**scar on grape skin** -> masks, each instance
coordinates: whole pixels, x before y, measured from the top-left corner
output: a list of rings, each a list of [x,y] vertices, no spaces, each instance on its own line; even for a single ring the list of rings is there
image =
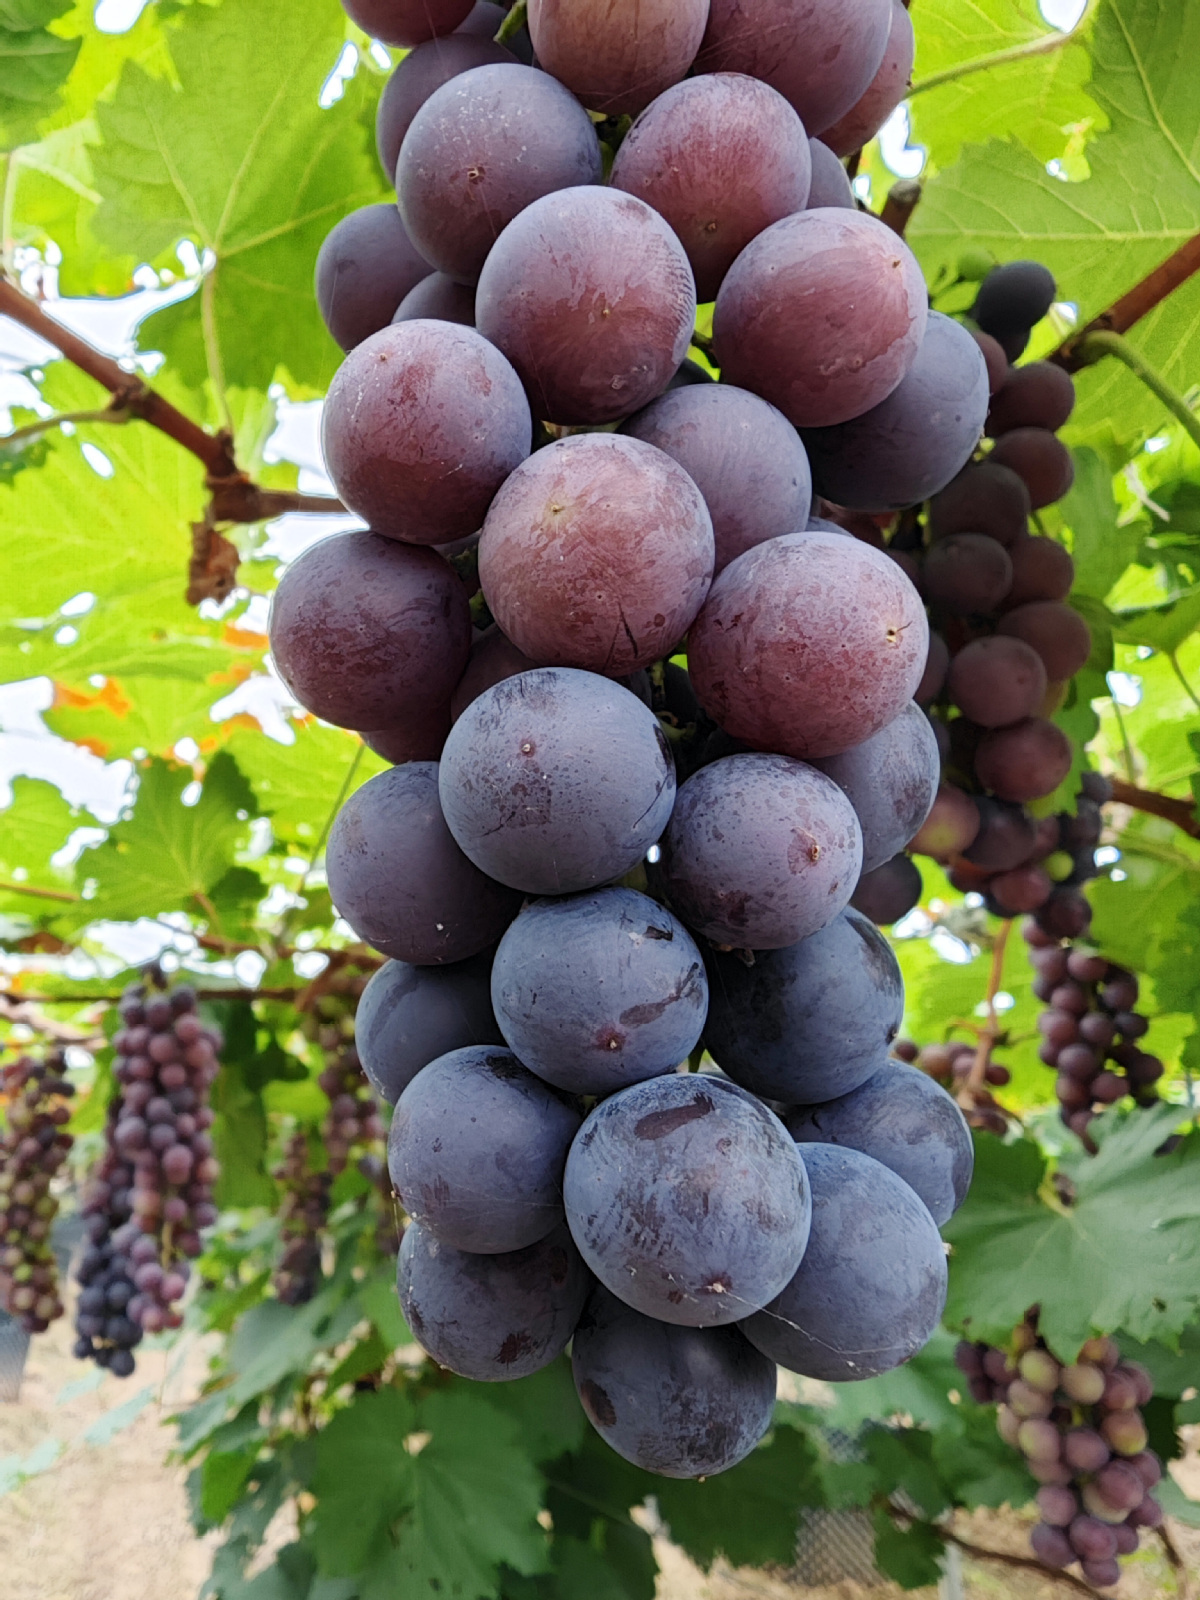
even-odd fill
[[[615,1409],[606,1391],[592,1380],[588,1379],[581,1384],[581,1398],[589,1415],[597,1425],[610,1427],[615,1425],[617,1419]]]
[[[651,1113],[639,1119],[634,1126],[634,1133],[637,1138],[645,1140],[656,1140],[667,1136],[685,1125],[709,1115],[714,1109],[714,1102],[707,1094],[700,1094],[688,1105]]]

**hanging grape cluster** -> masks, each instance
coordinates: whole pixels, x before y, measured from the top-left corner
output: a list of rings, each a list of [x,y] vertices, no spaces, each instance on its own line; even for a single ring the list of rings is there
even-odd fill
[[[1022,926],[1035,972],[1034,994],[1047,1007],[1039,1014],[1040,1060],[1056,1070],[1055,1091],[1064,1124],[1086,1141],[1090,1124],[1101,1109],[1129,1096],[1140,1106],[1157,1104],[1156,1084],[1164,1074],[1163,1062],[1138,1044],[1150,1028],[1148,1018],[1136,1010],[1140,987],[1135,974],[1085,947],[1053,937],[1034,919]]]
[[[1012,1079],[1009,1069],[989,1056],[983,1066],[982,1083],[971,1083],[969,1096],[963,1093],[972,1078],[977,1058],[977,1045],[958,1041],[931,1044],[921,1047],[911,1040],[897,1040],[893,1046],[893,1054],[903,1061],[914,1064],[953,1093],[963,1109],[969,1126],[1001,1135],[1008,1131],[1009,1117],[991,1092],[993,1088],[1006,1086]]]
[[[83,1196],[90,1244],[81,1261],[76,1354],[93,1358],[121,1377],[133,1372],[132,1353],[143,1333],[178,1328],[182,1320],[178,1305],[187,1290],[191,1260],[201,1253],[201,1232],[217,1220],[212,1188],[220,1174],[210,1131],[214,1118],[208,1095],[218,1071],[219,1032],[203,1025],[196,1013],[197,996],[191,987],[180,984],[168,994],[153,994],[144,983],[128,987],[119,1006],[122,1025],[114,1037],[114,1075],[120,1090],[109,1106],[105,1128],[105,1153]]]
[[[27,1055],[5,1065],[0,1080],[5,1106],[5,1129],[0,1138],[0,1307],[31,1333],[41,1333],[64,1312],[51,1236],[59,1202],[51,1187],[69,1155],[74,1140],[66,1131],[74,1088],[67,1078],[64,1052],[52,1048],[41,1061]]]
[[[300,1305],[310,1300],[316,1292],[320,1281],[323,1230],[328,1216],[332,1174],[329,1169],[313,1170],[307,1133],[299,1129],[285,1143],[282,1161],[273,1174],[283,1193],[278,1209],[282,1249],[273,1272],[273,1284],[278,1298],[285,1304]]]
[[[977,1403],[998,1403],[997,1426],[1002,1438],[1023,1453],[1030,1472],[1040,1485],[1036,1499],[1042,1519],[1030,1535],[1033,1552],[1047,1569],[1062,1570],[1078,1562],[1084,1579],[1101,1588],[1120,1580],[1119,1558],[1138,1549],[1140,1530],[1158,1528],[1164,1516],[1152,1492],[1162,1475],[1162,1462],[1148,1447],[1147,1430],[1139,1408],[1151,1400],[1154,1383],[1144,1366],[1121,1360],[1118,1344],[1107,1336],[1086,1341],[1074,1363],[1060,1363],[1037,1333],[1036,1319],[1030,1319],[1016,1328],[1010,1351],[978,1343],[960,1342],[954,1357]]]

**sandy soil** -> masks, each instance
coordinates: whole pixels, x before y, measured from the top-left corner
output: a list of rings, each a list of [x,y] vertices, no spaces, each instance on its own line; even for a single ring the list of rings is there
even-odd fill
[[[0,1500],[0,1600],[191,1600],[207,1574],[214,1540],[195,1539],[188,1521],[183,1469],[165,1462],[174,1435],[165,1418],[193,1392],[206,1366],[203,1349],[143,1353],[136,1376],[124,1384],[106,1375],[97,1387],[82,1389],[87,1370],[69,1356],[70,1331],[62,1322],[33,1346],[19,1403],[0,1405],[0,1456],[27,1456],[51,1436],[66,1447],[53,1469]],[[662,1571],[658,1600],[872,1600],[899,1600],[903,1592],[891,1584],[863,1585],[847,1581],[812,1587],[797,1572],[771,1574],[719,1564],[705,1575],[664,1538],[655,1543]],[[967,1558],[962,1562],[962,1600],[1064,1600],[1081,1592],[1046,1575]],[[1181,1594],[1159,1544],[1155,1540],[1129,1564],[1112,1600],[1164,1600]],[[974,1545],[1025,1555],[1027,1520],[1011,1513],[978,1513],[958,1523],[958,1533]],[[105,1445],[88,1445],[81,1436],[115,1407],[148,1391],[150,1395],[134,1420]],[[1200,1533],[1174,1525],[1170,1531],[1190,1570],[1190,1600],[1200,1600]],[[1200,1457],[1194,1451],[1184,1466],[1188,1491],[1200,1496]],[[910,1591],[911,1600],[936,1600],[932,1590]]]

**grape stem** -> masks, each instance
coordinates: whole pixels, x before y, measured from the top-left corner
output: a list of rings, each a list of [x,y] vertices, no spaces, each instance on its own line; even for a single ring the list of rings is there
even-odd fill
[[[1114,776],[1110,778],[1113,801],[1171,822],[1193,838],[1200,838],[1200,824],[1192,801],[1142,789],[1131,783]]]
[[[987,988],[985,997],[986,1021],[979,1033],[975,1054],[970,1071],[957,1096],[960,1105],[967,1110],[976,1109],[978,1095],[986,1086],[986,1072],[992,1051],[1001,1032],[995,1005],[995,998],[1001,987],[1004,956],[1012,923],[1012,919],[1003,919],[993,943]]]
[[[0,438],[0,443],[40,433],[69,420],[114,422],[137,418],[158,429],[199,460],[206,469],[205,485],[211,496],[206,522],[253,524],[290,512],[328,515],[342,513],[345,508],[337,498],[263,489],[237,466],[232,435],[227,429],[212,434],[151,389],[137,373],[132,372],[50,316],[42,306],[7,277],[0,276],[0,315],[8,316],[58,350],[60,354],[113,395],[113,404],[100,415],[80,413],[51,418]]]
[[[516,4],[511,7],[495,36],[495,42],[505,44],[526,24],[527,16],[527,0],[516,0]]]
[[[890,187],[879,219],[902,239],[909,221],[921,197],[923,186],[916,180],[900,179]]]
[[[956,64],[916,81],[909,90],[910,97],[976,73],[1023,60],[1053,53],[1081,35],[1098,7],[1100,0],[1089,0],[1077,24],[1070,31],[1048,33],[1031,40]]]
[[[1071,334],[1048,358],[1071,373],[1090,363],[1078,353],[1081,343],[1096,332],[1125,333],[1200,269],[1200,232],[1189,239],[1169,257],[1125,294],[1081,329]]]
[[[1099,1592],[1082,1580],[1065,1571],[1049,1572],[1038,1559],[1013,1553],[990,1549],[973,1543],[946,1529],[933,1524],[927,1524],[944,1543],[955,1546],[965,1554],[976,1560],[992,1561],[1016,1568],[1033,1571],[1060,1584],[1070,1586],[1077,1592],[1090,1596],[1097,1596]]]
[[[1117,358],[1154,394],[1181,425],[1195,444],[1200,448],[1200,420],[1184,399],[1122,334],[1103,328],[1085,334],[1071,345],[1079,366],[1091,366],[1108,355]]]

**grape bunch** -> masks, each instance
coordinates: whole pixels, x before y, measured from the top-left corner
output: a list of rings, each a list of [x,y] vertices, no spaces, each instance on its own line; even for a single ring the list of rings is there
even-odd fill
[[[991,1092],[993,1088],[1006,1086],[1011,1080],[1010,1069],[992,1059],[989,1050],[980,1075],[975,1072],[978,1050],[977,1044],[958,1041],[931,1044],[921,1047],[911,1040],[896,1040],[892,1052],[901,1060],[914,1064],[936,1081],[952,1091],[970,1126],[1002,1136],[1008,1131],[1009,1117]],[[974,1082],[979,1075],[983,1082]]]
[[[1121,1361],[1118,1344],[1108,1336],[1087,1340],[1074,1363],[1061,1363],[1038,1336],[1034,1318],[1016,1328],[1011,1352],[978,1343],[960,1342],[954,1357],[977,1403],[998,1403],[997,1427],[1005,1442],[1020,1450],[1040,1487],[1036,1499],[1042,1519],[1030,1534],[1034,1555],[1050,1570],[1063,1570],[1078,1561],[1085,1581],[1104,1589],[1120,1581],[1118,1557],[1132,1554],[1138,1547],[1140,1530],[1160,1527],[1164,1514],[1151,1492],[1162,1476],[1161,1460],[1148,1446],[1148,1433],[1139,1409],[1153,1397],[1153,1381],[1144,1366]]]
[[[1088,1143],[1088,1127],[1099,1110],[1129,1095],[1141,1106],[1157,1104],[1158,1096],[1154,1087],[1165,1071],[1161,1060],[1138,1044],[1148,1031],[1149,1020],[1136,1010],[1140,985],[1135,974],[1087,948],[1051,937],[1034,919],[1024,923],[1023,932],[1035,972],[1034,995],[1047,1006],[1039,1016],[1040,1060],[1057,1071],[1055,1091],[1064,1124]]]
[[[311,1168],[308,1137],[303,1130],[293,1133],[285,1144],[282,1160],[273,1175],[284,1193],[278,1210],[282,1249],[273,1272],[273,1283],[278,1299],[289,1306],[301,1305],[312,1299],[319,1285],[322,1253],[322,1234],[328,1215],[333,1176],[329,1168],[317,1171]]]
[[[210,1129],[214,1119],[207,1097],[218,1070],[219,1033],[200,1023],[194,990],[181,984],[165,995],[152,994],[144,983],[126,989],[119,1008],[122,1025],[113,1038],[118,1094],[109,1106],[105,1129],[106,1153],[85,1192],[83,1210],[88,1217],[90,1246],[81,1261],[76,1355],[94,1358],[121,1377],[133,1372],[132,1349],[142,1335],[180,1327],[182,1318],[177,1306],[186,1291],[191,1259],[201,1254],[201,1231],[217,1221],[212,1189],[219,1174]]]
[[[41,1061],[25,1055],[4,1065],[0,1083],[6,1107],[6,1126],[0,1138],[0,1306],[30,1334],[42,1332],[63,1313],[56,1259],[49,1239],[59,1203],[52,1191],[53,1181],[69,1155],[74,1140],[66,1130],[74,1087],[67,1079],[64,1052],[52,1048]]]
[[[389,1176],[410,1219],[398,1257],[398,1292],[415,1337],[440,1364],[483,1382],[523,1376],[570,1349],[586,1415],[615,1451],[666,1476],[709,1475],[746,1456],[770,1425],[778,1365],[832,1382],[871,1377],[911,1357],[939,1322],[947,1280],[939,1229],[967,1193],[973,1155],[967,1121],[939,1083],[890,1053],[904,1009],[900,968],[871,917],[872,879],[895,866],[930,814],[942,769],[936,728],[913,698],[929,673],[929,618],[903,550],[873,547],[824,510],[919,524],[910,509],[1003,471],[1024,487],[1016,468],[975,464],[992,388],[982,343],[957,320],[932,312],[915,257],[894,231],[856,205],[840,156],[860,147],[904,96],[913,30],[900,0],[810,0],[802,14],[778,0],[530,0],[528,34],[498,44],[467,0],[346,0],[353,19],[377,37],[409,48],[380,99],[377,143],[397,201],[351,213],[329,233],[316,266],[317,303],[345,355],[325,401],[322,447],[338,495],[365,526],[315,543],[286,570],[271,603],[270,642],[279,676],[307,711],[360,736],[391,764],[348,797],[330,830],[325,862],[333,904],[358,936],[388,958],[362,993],[355,1037],[368,1080],[392,1106]],[[348,1081],[331,1083],[341,1155],[365,1123]],[[712,339],[696,331],[697,302],[712,303]]]

